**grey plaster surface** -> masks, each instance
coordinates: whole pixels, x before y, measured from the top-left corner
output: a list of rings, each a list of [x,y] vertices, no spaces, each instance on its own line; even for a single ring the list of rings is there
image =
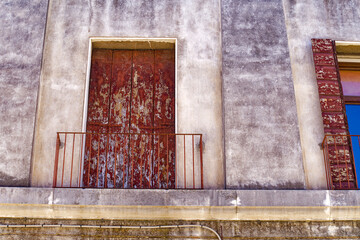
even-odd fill
[[[360,206],[360,191],[353,190],[347,191],[307,190],[158,190],[136,189],[102,189],[36,188],[28,188],[0,187],[0,203],[42,204],[65,205],[110,205],[133,206],[238,206],[244,207],[267,206],[321,206],[325,207],[332,206]]]
[[[30,1],[14,0],[5,0],[0,2],[0,14],[1,18],[0,25],[1,32],[0,37],[0,124],[0,186],[29,186],[29,181],[30,164],[32,147],[36,105],[40,73],[44,33],[46,21],[47,0],[34,0]]]
[[[168,228],[160,229],[134,228],[130,229],[125,227],[130,225],[135,226],[186,225],[200,225],[209,227],[218,233],[222,239],[358,239],[360,232],[359,221],[288,221],[278,220],[264,221],[215,220],[145,220],[141,219],[137,220],[105,219],[57,219],[17,218],[6,218],[1,220],[1,224],[17,225],[17,228],[0,228],[0,234],[6,237],[10,235],[11,239],[32,240],[35,238],[38,240],[44,240],[51,239],[55,235],[65,240],[80,239],[87,238],[87,239],[107,238],[124,238],[133,240],[142,239],[216,239],[214,233],[205,229],[195,228]],[[31,225],[42,225],[58,225],[62,224],[62,227],[45,227],[41,228],[31,227]],[[84,227],[84,225],[95,226],[91,228]],[[113,226],[113,228],[106,228],[105,226]],[[64,227],[67,225],[72,225],[72,227]],[[123,226],[120,228],[114,228],[116,226]]]
[[[32,182],[34,186],[51,186],[52,180],[56,135],[56,131],[83,131],[83,111],[85,102],[85,92],[89,37],[145,38],[176,38],[178,42],[177,49],[177,93],[176,100],[177,108],[176,117],[178,133],[202,133],[205,146],[204,151],[204,184],[206,188],[224,188],[223,147],[221,81],[221,54],[220,5],[218,0],[186,0],[182,1],[172,0],[151,1],[135,0],[111,1],[70,1],[50,1],[48,23],[48,30],[45,37],[44,62],[41,81],[35,137]]]
[[[360,20],[360,14],[359,1],[355,0],[323,0],[317,1],[307,0],[301,1],[283,0],[289,47],[298,113],[304,161],[304,165],[308,187],[312,189],[326,189],[326,179],[323,161],[323,154],[319,144],[322,143],[324,135],[318,92],[312,55],[311,42],[311,38],[329,38],[335,40],[356,41],[360,41],[360,27],[358,23]]]
[[[281,0],[262,0],[254,1],[222,0],[223,83],[223,95],[225,134],[226,184],[226,188],[239,189],[305,189],[305,181],[294,92],[283,9]]]

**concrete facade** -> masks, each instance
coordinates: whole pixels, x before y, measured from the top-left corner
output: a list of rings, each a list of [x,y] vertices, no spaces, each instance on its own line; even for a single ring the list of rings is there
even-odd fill
[[[262,239],[297,238],[301,239],[338,238],[353,239],[359,235],[360,207],[360,191],[292,190],[164,190],[118,189],[114,190],[104,189],[63,189],[41,188],[13,188],[5,187],[0,189],[0,232],[1,236],[28,239],[55,235],[62,238],[91,237],[97,236],[102,238],[131,239],[150,237],[157,239],[166,238],[184,238],[197,236],[201,239],[216,239],[213,232],[200,228],[200,224],[216,231],[224,239],[246,239],[253,238]],[[174,228],[161,228],[156,226],[170,226]],[[149,230],[145,227],[156,227]]]
[[[311,38],[328,38],[336,40],[360,41],[360,11],[357,0],[253,0],[118,0],[114,1],[42,0],[26,1],[17,0],[1,2],[0,70],[0,105],[1,109],[0,120],[0,187],[0,215],[0,238],[29,239],[44,239],[59,236],[65,239],[84,238],[124,238],[131,239],[150,237],[155,239],[199,237],[216,239],[215,234],[198,225],[210,227],[223,237],[229,239],[312,239],[327,238],[356,239],[360,234],[360,192],[356,190],[342,191],[327,191],[322,151],[319,146],[324,136],[322,119],[311,48]],[[177,43],[176,112],[177,133],[203,133],[204,147],[204,190],[98,189],[51,188],[53,177],[56,131],[84,131],[86,100],[91,40],[96,38],[117,40],[134,38],[151,39],[168,38]],[[186,229],[119,229],[123,226],[193,225]],[[99,226],[117,226],[112,229]]]
[[[90,2],[68,1],[64,2],[50,1],[44,52],[44,63],[41,76],[34,149],[32,180],[32,186],[51,186],[52,181],[56,131],[81,131],[83,127],[83,112],[85,101],[85,93],[89,38],[97,36],[106,37],[131,38],[177,38],[178,42],[177,63],[177,94],[176,98],[177,106],[177,133],[203,133],[204,151],[204,187],[209,188],[224,188],[221,83],[221,42],[220,19],[220,6],[217,0],[207,1],[201,0],[177,1],[169,0],[156,2],[150,1],[130,1],[109,2],[89,1]]]
[[[268,1],[243,1],[241,5],[237,0],[223,0],[222,5],[223,62],[224,129],[225,134],[226,182],[226,188],[263,189],[305,189],[303,166],[295,101],[285,23],[282,5],[280,0]]]
[[[7,1],[2,1],[0,10],[1,20],[0,26],[1,30],[0,43],[0,80],[1,84],[0,89],[0,134],[1,138],[0,145],[0,186],[28,186],[29,184],[32,149],[37,96],[40,74],[47,7],[47,0],[24,1],[18,0],[14,1],[11,0]]]

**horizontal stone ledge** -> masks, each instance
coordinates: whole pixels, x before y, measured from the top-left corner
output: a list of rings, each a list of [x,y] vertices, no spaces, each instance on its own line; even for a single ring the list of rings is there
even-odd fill
[[[74,220],[79,219],[130,220],[215,220],[250,221],[347,221],[360,221],[360,206],[327,207],[291,207],[287,206],[283,207],[278,206],[266,207],[260,207],[220,206],[216,207],[200,206],[110,206],[88,205],[60,205],[38,204],[0,204],[0,218],[53,219],[69,219]]]
[[[129,206],[190,206],[213,207],[277,207],[289,206],[296,207],[320,207],[353,206],[360,206],[360,191],[356,190],[296,190],[162,190],[140,189],[89,189],[67,188],[40,188],[0,187],[0,204],[36,204],[59,205]]]

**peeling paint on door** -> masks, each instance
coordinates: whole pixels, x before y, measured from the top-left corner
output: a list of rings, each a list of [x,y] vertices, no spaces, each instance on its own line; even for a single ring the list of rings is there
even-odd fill
[[[83,178],[83,186],[118,188],[175,188],[175,137],[156,134],[175,133],[175,62],[173,50],[119,50],[93,49],[87,123],[87,132],[95,133],[86,139]],[[131,135],[127,133],[135,133],[144,135]]]

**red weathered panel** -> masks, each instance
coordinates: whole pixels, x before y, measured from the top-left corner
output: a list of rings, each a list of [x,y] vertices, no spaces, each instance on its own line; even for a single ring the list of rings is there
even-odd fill
[[[322,95],[333,95],[340,96],[340,92],[339,83],[336,81],[328,81],[318,80],[318,86],[319,94]]]
[[[89,97],[87,132],[95,133],[86,138],[85,147],[83,178],[83,186],[88,187],[145,188],[175,188],[175,137],[158,137],[150,134],[175,133],[175,81],[174,50],[143,50],[139,51],[123,50],[105,50],[95,49],[93,53]],[[130,135],[125,133],[138,133],[142,135]]]
[[[327,128],[332,128],[336,127],[337,128],[346,129],[346,127],[344,119],[344,114],[341,112],[323,112],[322,114],[324,127]]]
[[[104,175],[105,177],[105,168],[107,153],[107,140],[108,135],[107,134],[108,130],[107,127],[96,126],[92,125],[87,125],[87,132],[94,133],[90,136],[86,138],[85,146],[84,165],[83,185],[86,187],[104,187],[105,180]],[[104,134],[98,134],[102,132]]]
[[[320,96],[320,100],[321,110],[324,112],[333,111],[342,112],[343,110],[343,105],[341,97],[327,96]]]
[[[154,51],[150,50],[144,50],[140,51],[134,51],[133,56],[133,69],[132,88],[131,111],[131,126],[130,131],[133,133],[142,133],[149,134],[153,133],[153,114],[154,100],[153,96],[154,80]],[[152,164],[152,156],[153,146],[152,137],[148,135],[133,135],[131,141],[131,188],[144,188],[149,186],[149,175],[150,167]]]
[[[335,66],[316,66],[315,69],[317,80],[328,80],[337,81],[338,79],[338,75]]]
[[[349,146],[345,145],[342,146],[338,145],[336,146],[329,146],[328,149],[329,158],[330,164],[335,165],[346,164],[346,163],[350,165],[351,163],[350,159],[351,159],[350,155],[350,151]]]
[[[112,50],[107,50],[95,49],[93,50],[89,90],[87,126],[87,132],[98,133],[106,133],[104,134],[94,134],[89,138],[86,139],[84,161],[84,171],[83,182],[84,186],[93,187],[104,187],[104,182],[105,170],[103,166],[106,161],[107,155],[107,138],[106,140],[108,130],[107,126],[109,122],[109,101],[111,76],[112,56]]]
[[[333,182],[340,182],[338,181],[344,182],[343,185],[344,186],[348,185],[347,182],[348,181],[352,182],[355,180],[354,173],[352,166],[344,164],[340,166],[337,166],[336,164],[332,166],[331,167],[331,175],[333,179]]]
[[[332,128],[324,128],[324,131],[325,135],[340,135],[338,134],[344,135],[348,135],[348,133],[346,129]]]
[[[110,109],[110,115],[109,122],[110,126],[114,126],[118,127],[120,132],[129,132],[130,122],[130,104],[131,88],[132,66],[132,51],[121,50],[121,51],[118,50],[113,53],[112,79],[111,86]]]
[[[313,52],[317,53],[322,52],[322,53],[326,52],[331,53],[333,52],[332,40],[330,39],[312,39],[312,48]]]
[[[334,55],[331,53],[314,53],[314,59],[315,65],[326,65],[335,66],[335,62]]]
[[[154,105],[154,133],[175,133],[175,60],[175,55],[173,50],[157,50],[155,53],[155,85],[154,94],[155,98]],[[153,179],[153,184],[158,187],[163,188],[175,188],[175,149],[176,141],[175,136],[162,136],[158,138],[155,138],[154,147],[154,152],[159,154],[155,156],[154,167],[154,171],[159,174],[156,174]]]
[[[312,39],[313,57],[320,98],[320,103],[322,112],[325,134],[334,134],[349,135],[345,116],[345,108],[343,100],[343,94],[341,88],[340,76],[338,74],[338,65],[336,61],[335,45],[331,39]],[[354,171],[352,167],[353,163],[353,160],[350,154],[350,138],[347,136],[334,136],[330,137],[327,137],[326,142],[327,146],[325,156],[329,162],[331,169],[330,174],[333,184],[336,189],[350,188],[356,185],[353,181]],[[338,166],[341,162],[345,165]],[[328,187],[333,188],[333,186]]]
[[[113,54],[112,77],[111,85],[110,106],[109,129],[109,133],[129,133],[130,127],[130,114],[131,92],[132,70],[132,59],[133,51],[127,50],[114,50]],[[130,180],[128,172],[129,160],[129,139],[128,135],[122,135],[110,134],[109,149],[107,165],[107,178],[106,182],[108,187],[129,187],[129,180]]]
[[[106,124],[108,123],[109,107],[110,82],[111,78],[112,51],[108,50],[94,49],[93,52],[91,67],[91,71],[89,88],[88,107],[88,124],[97,123]]]

